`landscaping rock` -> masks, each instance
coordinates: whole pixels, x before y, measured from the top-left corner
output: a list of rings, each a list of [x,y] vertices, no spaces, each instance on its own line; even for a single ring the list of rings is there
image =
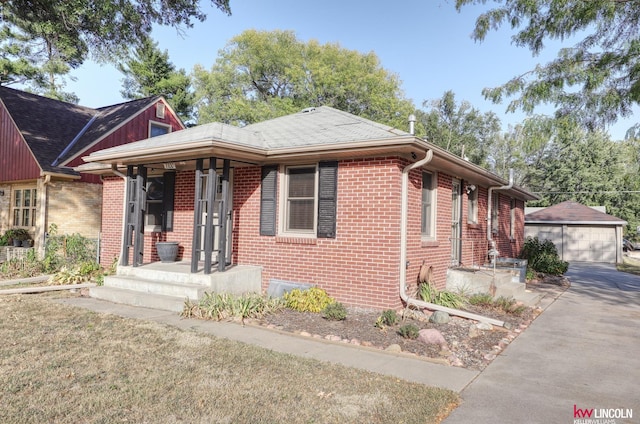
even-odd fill
[[[441,324],[448,323],[450,320],[450,315],[446,312],[440,311],[436,311],[430,316],[429,321],[433,323],[443,323]]]
[[[397,344],[390,344],[385,350],[385,351],[390,352],[394,352],[399,353],[397,352],[402,352],[402,348]]]
[[[469,327],[469,329],[468,336],[471,338],[475,338],[481,335],[481,330],[478,329],[477,326],[473,325]]]
[[[446,341],[444,337],[440,331],[433,329],[423,329],[419,331],[419,335],[418,340],[425,344],[429,344],[446,345]]]
[[[488,323],[482,322],[480,322],[475,325],[478,329],[483,330],[489,330],[489,331],[493,330],[493,325]]]

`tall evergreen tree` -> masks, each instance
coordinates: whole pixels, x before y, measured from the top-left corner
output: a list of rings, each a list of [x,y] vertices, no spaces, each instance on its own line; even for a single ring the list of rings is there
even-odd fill
[[[124,74],[122,94],[125,99],[136,99],[156,95],[163,95],[185,123],[190,120],[194,103],[194,96],[190,89],[191,81],[184,69],[176,70],[175,66],[170,62],[167,50],[163,52],[158,48],[158,43],[145,37],[129,59],[117,67]]]

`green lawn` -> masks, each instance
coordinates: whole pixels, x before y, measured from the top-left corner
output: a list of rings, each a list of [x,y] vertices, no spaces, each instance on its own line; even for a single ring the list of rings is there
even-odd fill
[[[71,294],[54,293],[37,295],[0,295],[0,422],[5,423],[143,423],[438,423],[460,402],[456,393],[345,367],[274,352],[253,346],[148,322],[122,318],[58,304],[51,299]]]

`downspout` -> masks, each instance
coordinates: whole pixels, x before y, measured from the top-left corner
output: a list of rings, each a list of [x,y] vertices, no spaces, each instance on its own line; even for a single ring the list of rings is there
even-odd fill
[[[424,166],[432,160],[434,152],[430,149],[425,152],[425,157],[422,159],[405,167],[402,172],[401,191],[401,214],[400,237],[400,267],[399,290],[401,299],[409,306],[410,305],[421,308],[446,312],[453,315],[488,323],[498,326],[505,326],[505,322],[482,316],[464,311],[446,307],[412,298],[406,293],[407,245],[408,209],[408,194],[409,172],[414,169]]]

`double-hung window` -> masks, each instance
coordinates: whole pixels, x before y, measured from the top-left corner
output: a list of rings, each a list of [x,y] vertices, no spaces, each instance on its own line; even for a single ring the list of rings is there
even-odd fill
[[[511,239],[515,239],[515,231],[516,209],[516,200],[512,198],[510,201],[510,237]]]
[[[493,192],[492,204],[491,223],[491,227],[492,233],[497,234],[499,231],[499,208],[500,204],[499,199],[499,194]]]
[[[317,194],[316,190],[317,184],[317,168],[314,164],[313,166],[293,167],[287,167],[285,171],[285,191],[286,195],[285,202],[284,225],[283,232],[311,233],[315,234],[317,203],[316,204]]]
[[[434,200],[434,196],[435,192],[434,188],[435,178],[434,174],[423,172],[422,175],[422,189],[421,212],[421,235],[426,238],[431,238],[435,237]]]
[[[334,161],[327,161],[313,164],[294,166],[284,166],[270,165],[262,167],[261,187],[260,234],[264,236],[275,236],[278,235],[299,237],[336,238],[338,162]],[[276,229],[276,217],[278,224]]]
[[[20,188],[13,190],[13,200],[12,204],[13,216],[13,220],[12,225],[15,227],[28,227],[35,226],[36,216],[37,190],[31,187],[29,188]]]
[[[478,224],[478,189],[476,188],[468,191],[468,224]]]

